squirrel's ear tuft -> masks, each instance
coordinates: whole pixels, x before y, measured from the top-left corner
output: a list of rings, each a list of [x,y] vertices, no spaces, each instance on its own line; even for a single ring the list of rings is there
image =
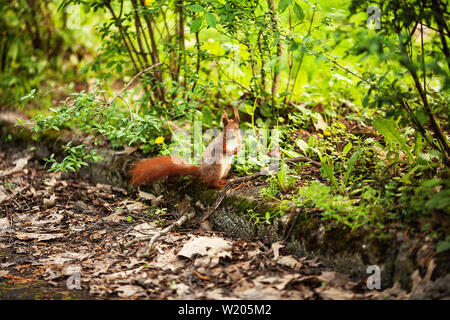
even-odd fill
[[[228,124],[229,122],[228,113],[228,109],[224,109],[222,115],[222,121],[224,125]]]
[[[225,127],[229,122],[230,122],[227,116],[223,116],[222,119],[222,121]]]
[[[239,123],[239,113],[238,108],[236,105],[234,108],[233,106],[234,120],[235,122]]]

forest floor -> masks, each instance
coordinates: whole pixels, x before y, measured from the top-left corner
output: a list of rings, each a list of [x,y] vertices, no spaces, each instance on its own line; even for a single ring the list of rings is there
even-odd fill
[[[163,209],[161,198],[145,200],[136,193],[112,186],[92,183],[73,174],[49,173],[33,155],[33,151],[9,145],[0,145],[0,299],[287,299],[408,299],[411,294],[401,289],[398,284],[386,290],[369,290],[366,285],[367,279],[353,279],[346,275],[329,269],[316,259],[286,255],[281,243],[274,243],[269,247],[260,242],[237,238],[221,233],[201,230],[195,220],[190,222],[179,230],[162,236],[156,244],[149,258],[142,257],[147,241],[137,242],[125,249],[120,245],[158,231],[169,224],[169,220],[178,215]],[[150,214],[148,208],[152,205],[159,208],[159,214]],[[418,281],[413,287],[423,286],[424,282]]]

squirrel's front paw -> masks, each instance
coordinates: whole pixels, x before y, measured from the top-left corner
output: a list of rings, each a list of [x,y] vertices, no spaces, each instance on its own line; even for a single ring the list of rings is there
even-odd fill
[[[213,186],[213,187],[220,188],[224,188],[226,184],[229,181],[226,179],[221,179],[223,180],[219,180],[219,181],[214,183]]]

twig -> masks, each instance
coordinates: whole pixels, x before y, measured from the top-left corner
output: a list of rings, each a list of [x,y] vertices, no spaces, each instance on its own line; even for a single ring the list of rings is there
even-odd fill
[[[221,72],[224,76],[228,78],[227,82],[228,81],[229,81],[239,86],[245,91],[251,93],[252,91],[251,89],[246,87],[240,83],[233,79],[229,76],[226,73],[223,69],[222,70],[218,61],[216,61],[216,66],[219,72]]]
[[[163,64],[163,62],[159,62],[141,71],[135,75],[119,93],[115,95],[109,103],[109,106],[116,98],[120,97],[123,92],[130,86],[132,82],[142,74],[158,66]]]
[[[148,257],[150,254],[150,252],[153,248],[154,244],[158,238],[165,234],[169,233],[172,230],[177,227],[179,227],[194,218],[196,214],[195,210],[191,207],[188,207],[188,211],[180,218],[175,222],[170,225],[164,229],[155,234],[150,240],[148,244],[145,252],[143,256],[144,257]]]
[[[122,246],[123,250],[124,249],[128,248],[134,244],[141,241],[149,241],[146,248],[144,255],[141,257],[148,257],[157,239],[173,230],[174,228],[179,227],[191,220],[195,217],[196,212],[191,206],[186,209],[187,212],[182,215],[178,220],[162,230],[156,233],[151,236],[140,238],[135,239],[129,242]]]
[[[280,37],[277,42],[277,49],[276,56],[278,59],[275,64],[273,72],[274,72],[272,82],[272,104],[274,104],[274,99],[278,93],[279,88],[280,84],[280,60],[283,55],[283,44]],[[274,0],[268,0],[267,6],[269,10],[270,18],[276,34],[279,34],[278,16],[275,9],[275,4]]]
[[[148,241],[157,233],[152,233],[152,235],[150,236],[140,238],[136,238],[124,244],[120,243],[120,246],[122,250],[126,249],[130,247],[136,243],[139,242],[144,241]],[[142,233],[141,231],[140,233]]]
[[[293,92],[295,88],[296,83],[299,73],[303,60],[305,53],[305,51],[303,51],[299,60],[298,67],[294,77],[293,86],[292,84],[291,92]],[[303,40],[311,35],[311,30],[313,23],[316,10],[316,7],[317,3],[315,3],[313,7],[313,12],[311,18],[307,35],[303,38]],[[290,103],[290,102],[292,98],[292,93],[289,97],[288,103]],[[287,91],[289,91],[289,87],[288,85],[286,92]],[[289,80],[288,84],[289,86],[289,81],[290,82]]]
[[[289,238],[295,225],[297,224],[297,221],[300,215],[303,211],[303,208],[300,208],[296,210],[296,213],[295,218],[286,230],[283,240],[283,241],[287,241]]]
[[[272,165],[268,168],[263,168],[258,172],[249,176],[241,177],[229,180],[221,191],[210,209],[203,216],[199,221],[202,222],[209,218],[220,205],[227,194],[229,189],[234,185],[247,182],[255,179],[261,176],[264,176],[276,171],[279,167],[279,163],[277,163]],[[309,158],[300,156],[302,157],[291,158],[283,160],[286,163],[295,163],[301,161],[307,162],[318,168],[322,167],[320,163]]]
[[[121,95],[131,84],[132,82],[142,74],[154,68],[155,67],[160,65],[164,63],[161,62],[156,64],[155,64],[143,70],[138,73],[128,82],[126,86],[122,88],[122,90],[113,97],[108,104],[109,107],[113,101],[117,98],[120,97],[121,99],[126,105],[130,114],[130,118],[133,123],[133,119],[134,120],[131,108],[127,102]]]

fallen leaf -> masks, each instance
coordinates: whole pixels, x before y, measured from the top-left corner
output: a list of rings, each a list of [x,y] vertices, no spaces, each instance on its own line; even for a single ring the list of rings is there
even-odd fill
[[[101,189],[109,191],[110,189],[111,191],[111,185],[104,184],[98,183],[97,182],[96,187],[97,189]]]
[[[129,155],[138,149],[138,147],[137,146],[133,147],[132,147],[125,145],[123,148],[123,150],[117,151],[115,151],[115,154],[118,155]]]
[[[348,300],[352,299],[356,296],[353,292],[343,289],[335,287],[331,287],[325,286],[314,290],[323,298],[329,300]]]
[[[329,285],[336,286],[345,286],[349,284],[353,284],[350,280],[348,276],[342,273],[331,271],[322,271],[321,273],[321,277],[325,278]]]
[[[140,199],[146,200],[150,200],[150,201],[155,199],[157,198],[153,195],[149,193],[143,191],[139,191],[138,195]]]
[[[124,298],[129,298],[138,293],[143,293],[143,289],[139,286],[135,285],[125,285],[117,288],[116,291],[118,292],[118,296]]]
[[[44,199],[43,202],[44,208],[48,208],[54,206],[55,201],[56,197],[53,193],[50,197],[51,198]]]
[[[33,262],[33,265],[42,265],[46,266],[51,265],[57,265],[61,266],[65,264],[67,262],[75,262],[73,261],[79,262],[86,258],[86,257],[90,255],[90,253],[83,253],[67,252],[63,252],[65,253],[57,254],[44,258],[37,260],[39,261]]]
[[[4,202],[5,201],[10,199],[11,197],[6,194],[5,191],[4,187],[2,186],[0,186],[0,203]]]
[[[147,206],[141,202],[134,202],[130,204],[127,204],[126,206],[127,210],[131,212],[136,211],[142,211],[147,208]]]
[[[279,250],[284,247],[284,245],[282,241],[280,241],[272,243],[271,248],[272,251],[274,255],[274,259],[277,260],[279,256]]]
[[[61,181],[61,173],[59,172],[52,172],[54,173],[50,173],[52,178],[44,180],[44,184],[49,187],[52,187],[59,183],[57,182],[60,181]]]
[[[244,290],[236,290],[232,292],[238,296],[238,297],[242,299],[261,300],[279,300],[281,297],[281,292],[278,290],[274,288],[270,287],[263,287],[259,288],[251,288]]]
[[[8,217],[3,217],[5,218],[0,218],[0,235],[3,235],[1,234],[6,233],[10,226],[10,223]]]
[[[48,234],[40,233],[32,233],[20,232],[16,232],[15,236],[20,240],[29,240],[46,241],[63,237],[64,235],[65,234],[57,233],[46,233]]]
[[[185,244],[178,254],[179,256],[183,256],[190,259],[195,255],[201,256],[196,259],[194,265],[199,266],[204,266],[213,267],[217,265],[220,258],[227,257],[231,258],[232,243],[228,241],[221,238],[213,237],[201,237],[191,240]]]
[[[18,159],[12,162],[16,165],[12,168],[7,170],[0,170],[0,177],[9,175],[23,170],[23,168],[27,165],[28,161],[28,160],[32,158],[32,155],[30,155],[26,156],[26,157]]]
[[[153,206],[157,206],[161,203],[163,199],[163,195],[161,195],[151,201],[151,203]]]
[[[323,133],[327,129],[327,125],[322,116],[318,113],[317,114],[317,122],[312,123],[317,131],[321,130]]]
[[[192,258],[195,254],[202,255],[206,255],[223,257],[227,256],[231,258],[231,250],[232,246],[230,242],[221,238],[213,237],[200,237],[191,240],[187,242],[179,252],[178,255],[183,256],[187,258]]]
[[[135,226],[129,234],[138,238],[151,236],[160,230],[154,222],[145,222]]]
[[[432,282],[431,281],[431,276],[436,266],[434,259],[433,259],[429,262],[428,266],[427,271],[423,279],[420,275],[420,274],[419,270],[415,270],[412,274],[411,276],[412,284],[411,295],[413,296],[424,292],[427,287],[431,286]]]
[[[302,264],[302,263],[292,256],[290,255],[288,256],[284,256],[280,257],[275,261],[279,264],[297,270],[301,268]]]
[[[119,223],[121,221],[126,220],[126,217],[125,217],[121,215],[122,211],[122,210],[117,209],[114,213],[102,219],[108,222]]]
[[[187,299],[187,297],[190,293],[190,287],[183,283],[176,283],[178,284],[174,284],[170,287],[175,290],[176,290],[176,294],[182,299]]]
[[[172,248],[167,252],[160,254],[152,261],[147,264],[149,268],[153,268],[157,270],[170,270],[174,272],[181,269],[185,266],[185,262],[183,260],[179,259],[177,255],[175,254],[176,248]]]
[[[300,274],[285,274],[287,275],[279,276],[260,276],[255,279],[254,282],[262,284],[269,284],[279,290],[284,290],[288,284],[292,282],[296,279],[300,279],[301,278]]]

